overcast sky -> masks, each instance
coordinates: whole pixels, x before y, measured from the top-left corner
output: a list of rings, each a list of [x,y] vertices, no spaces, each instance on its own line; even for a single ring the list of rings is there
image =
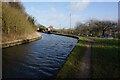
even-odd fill
[[[95,19],[106,20],[110,20],[117,21],[118,17],[118,3],[116,2],[90,2],[90,0],[84,0],[88,2],[22,2],[22,3],[24,6],[26,10],[25,11],[30,15],[34,17],[37,21],[37,23],[39,23],[47,27],[50,25],[52,25],[56,28],[58,29],[59,28],[69,28],[70,26],[70,13],[71,15],[71,21],[72,23],[71,24],[73,28],[77,22],[84,22],[90,19]]]

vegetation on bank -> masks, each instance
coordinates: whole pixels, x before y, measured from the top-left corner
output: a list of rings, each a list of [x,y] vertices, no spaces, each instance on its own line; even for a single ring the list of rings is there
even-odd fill
[[[94,42],[92,44],[91,61],[92,65],[91,70],[92,71],[91,78],[119,78],[119,66],[120,68],[119,61],[120,55],[118,49],[119,51],[118,43],[118,39],[99,38],[97,37],[84,37],[76,36],[79,37],[78,42],[75,47],[70,54],[67,59],[63,66],[58,73],[56,79],[58,80],[65,78],[76,78],[78,73],[81,61],[81,60],[83,57],[87,48],[86,45],[87,44],[88,44],[87,40],[93,40]]]
[[[74,78],[78,77],[75,75],[79,73],[78,70],[80,66],[77,66],[80,64],[81,60],[83,57],[87,48],[86,45],[88,40],[94,41],[92,42],[91,59],[92,59],[91,62],[92,67],[91,68],[91,78],[118,78],[120,77],[119,74],[120,73],[119,68],[120,67],[119,65],[120,51],[118,43],[120,38],[120,27],[118,25],[119,22],[118,22],[107,20],[101,21],[103,20],[99,20],[93,19],[95,20],[89,20],[88,22],[84,23],[78,23],[74,28],[64,29],[65,28],[57,30],[57,34],[69,34],[65,36],[71,35],[69,36],[74,35],[79,37],[79,41],[76,45],[72,52],[70,54],[65,63],[60,71],[57,76],[57,79],[66,78]]]
[[[27,14],[26,14],[24,10],[25,10],[21,3],[17,2],[3,2],[2,5],[2,42],[17,40],[22,39],[26,39],[27,36],[32,34],[36,32],[34,26],[34,22],[35,22],[33,18]]]

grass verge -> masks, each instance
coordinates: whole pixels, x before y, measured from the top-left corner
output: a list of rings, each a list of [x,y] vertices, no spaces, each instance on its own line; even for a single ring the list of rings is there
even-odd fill
[[[119,69],[120,67],[119,62],[120,56],[119,52],[120,54],[119,40],[117,39],[108,39],[104,38],[90,37],[83,37],[75,36],[78,37],[78,42],[73,50],[70,54],[62,68],[60,70],[58,74],[57,75],[56,79],[59,80],[69,78],[76,78],[76,76],[78,73],[79,65],[81,62],[81,60],[83,57],[87,47],[86,46],[88,43],[88,39],[93,40],[92,45],[92,53],[91,51],[92,57],[90,58],[92,58],[91,62],[92,68],[91,67],[92,74],[91,78],[95,79],[110,78],[120,78],[119,73],[120,75],[120,71]],[[63,35],[66,36],[68,35]]]
[[[119,74],[119,68],[120,68],[119,64],[119,60],[120,56],[118,50],[119,50],[118,47],[119,49],[118,44],[118,39],[112,39],[96,38],[92,38],[90,39],[94,39],[95,43],[93,43],[92,50],[92,78],[118,78],[120,77]]]

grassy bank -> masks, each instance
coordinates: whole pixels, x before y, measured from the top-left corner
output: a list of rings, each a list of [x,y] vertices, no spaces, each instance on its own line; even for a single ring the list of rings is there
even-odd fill
[[[12,41],[14,40],[25,39],[27,39],[25,38],[31,34],[36,32],[34,29],[33,25],[27,20],[27,16],[24,10],[22,10],[12,5],[12,4],[10,6],[10,3],[7,3],[3,2],[2,5],[2,42]],[[18,3],[13,3],[13,4],[17,4]],[[22,5],[21,7],[23,7]]]
[[[20,39],[9,41],[3,42],[2,44],[2,48],[5,48],[17,45],[24,44],[37,40],[43,37],[41,36],[40,35],[40,34],[36,32],[37,33],[33,33],[29,35],[27,35],[29,36],[24,39]]]
[[[82,57],[83,57],[86,50],[86,46],[88,38],[82,37],[75,36],[78,37],[78,42],[75,46],[75,47],[70,54],[65,63],[61,69],[57,76],[57,80],[60,80],[62,78],[75,78],[77,74],[79,69],[79,65],[81,62]]]
[[[96,38],[90,38],[92,39],[96,42],[94,44],[93,42],[92,55],[92,78],[116,78],[120,77],[119,74],[119,69],[120,67],[119,62],[120,56],[118,50],[119,50],[118,47],[118,39],[112,39]]]
[[[23,6],[18,2],[8,3],[10,2],[3,2],[2,5],[2,29],[1,27],[2,31],[2,48],[3,48],[16,45],[29,42],[37,39],[41,38],[41,35],[36,32],[34,26],[28,19],[28,16],[30,16],[26,14],[24,10],[24,6]]]
[[[118,39],[108,39],[104,38],[88,37],[84,37],[76,36],[74,37],[78,37],[78,42],[75,46],[75,47],[70,54],[63,66],[58,73],[56,78],[57,80],[61,80],[62,77],[62,79],[69,78],[76,78],[76,76],[79,72],[78,73],[79,69],[80,66],[79,65],[81,62],[81,60],[83,57],[87,48],[86,45],[88,44],[88,40],[93,40],[91,54],[92,55],[91,66],[92,64],[91,70],[92,72],[91,77],[96,79],[97,78],[118,78],[120,77],[119,74],[120,73],[119,69],[120,65],[119,66],[120,53],[119,55],[120,50],[118,46],[119,43]],[[67,34],[63,35],[65,36],[69,36]],[[72,36],[70,35],[69,35],[70,38]]]

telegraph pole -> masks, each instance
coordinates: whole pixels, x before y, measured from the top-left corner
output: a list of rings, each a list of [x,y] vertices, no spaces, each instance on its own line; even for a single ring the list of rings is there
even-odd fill
[[[71,27],[71,12],[70,14],[70,29]]]
[[[61,24],[59,24],[60,26],[61,29]]]
[[[70,15],[70,33],[72,33],[71,21],[71,12]]]

